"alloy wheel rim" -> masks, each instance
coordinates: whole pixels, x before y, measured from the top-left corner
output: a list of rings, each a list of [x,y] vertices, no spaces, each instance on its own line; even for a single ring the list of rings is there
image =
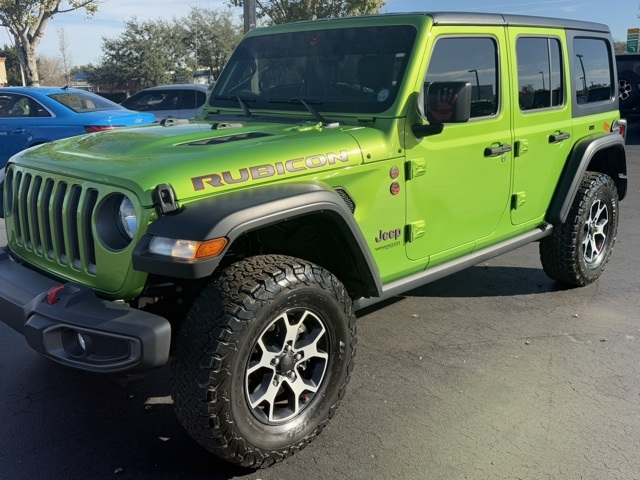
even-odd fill
[[[587,264],[592,265],[598,262],[603,254],[607,244],[609,225],[609,213],[608,208],[605,202],[601,200],[597,200],[591,206],[588,219],[585,224],[583,233],[582,248],[584,259]]]
[[[629,98],[631,90],[632,90],[632,85],[627,82],[624,80],[620,80],[619,83],[619,99],[622,100],[626,100]]]
[[[265,328],[252,348],[245,373],[245,394],[247,403],[254,416],[259,420],[268,424],[278,424],[286,422],[297,416],[310,405],[321,387],[327,371],[329,355],[329,340],[326,326],[321,316],[306,308],[297,308],[286,311],[278,316]]]

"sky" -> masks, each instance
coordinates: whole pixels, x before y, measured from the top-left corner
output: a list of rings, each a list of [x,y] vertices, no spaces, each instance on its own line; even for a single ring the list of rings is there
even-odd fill
[[[185,16],[191,7],[195,6],[223,11],[229,11],[226,0],[105,0],[95,15],[88,20],[84,11],[72,12],[57,15],[47,25],[44,37],[37,51],[38,55],[57,57],[59,52],[58,30],[64,30],[68,41],[72,65],[80,65],[89,63],[100,64],[102,37],[116,38],[123,32],[124,22],[135,16],[139,21],[148,20],[167,19]],[[615,40],[626,40],[627,29],[640,27],[640,0],[620,0],[614,1],[590,0],[450,0],[446,2],[431,0],[388,0],[382,12],[441,11],[459,11],[503,13],[557,17],[598,22],[608,24]],[[12,40],[6,31],[0,33],[0,44],[12,44]],[[236,16],[241,23],[241,9],[234,9],[229,13]]]

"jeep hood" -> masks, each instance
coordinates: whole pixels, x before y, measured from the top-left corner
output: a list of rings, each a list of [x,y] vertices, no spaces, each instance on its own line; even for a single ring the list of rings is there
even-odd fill
[[[84,180],[118,186],[135,192],[144,204],[150,205],[152,192],[158,184],[171,184],[179,201],[188,201],[190,198],[273,181],[282,181],[305,175],[310,179],[326,175],[326,171],[362,163],[362,153],[356,141],[348,131],[357,127],[327,127],[311,123],[303,125],[253,121],[242,124],[234,123],[226,124],[203,122],[165,126],[161,125],[104,132],[66,139],[29,149],[13,157],[10,162]]]

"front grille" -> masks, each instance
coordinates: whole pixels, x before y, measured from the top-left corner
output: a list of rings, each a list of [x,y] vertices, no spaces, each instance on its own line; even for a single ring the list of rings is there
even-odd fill
[[[42,258],[72,269],[93,275],[97,273],[94,235],[92,229],[92,216],[98,200],[98,189],[85,187],[79,184],[20,170],[9,169],[6,178],[7,213],[13,216],[13,224],[16,245]]]

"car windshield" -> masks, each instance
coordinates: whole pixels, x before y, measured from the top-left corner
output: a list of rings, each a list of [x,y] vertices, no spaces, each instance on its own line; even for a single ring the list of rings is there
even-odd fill
[[[364,27],[286,33],[246,38],[235,51],[214,88],[210,100],[211,106],[240,108],[242,102],[252,111],[256,109],[308,111],[309,104],[318,111],[341,113],[379,113],[388,109],[394,102],[403,79],[417,32],[413,26],[394,26]]]
[[[50,94],[49,97],[77,113],[84,113],[108,110],[123,110],[124,108],[117,104],[99,96],[93,94],[82,92],[66,92],[64,93]]]

